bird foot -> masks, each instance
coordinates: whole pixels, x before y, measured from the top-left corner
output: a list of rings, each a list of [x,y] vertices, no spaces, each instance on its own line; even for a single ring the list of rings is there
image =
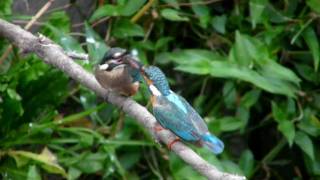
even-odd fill
[[[172,147],[175,143],[180,141],[180,138],[176,137],[173,141],[170,142],[167,146],[169,150],[172,150]]]
[[[153,128],[155,132],[158,132],[164,130],[164,128],[159,124],[157,122]]]

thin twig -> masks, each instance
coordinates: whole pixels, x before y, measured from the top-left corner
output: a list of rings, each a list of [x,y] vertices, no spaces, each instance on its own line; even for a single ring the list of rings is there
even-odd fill
[[[101,23],[102,23],[108,20],[109,19],[111,18],[109,17],[105,17],[101,19],[99,19],[99,20],[92,23],[91,27],[94,27]]]
[[[36,21],[45,13],[55,0],[48,0],[48,2],[37,12],[35,16],[32,17],[31,21],[29,21],[29,22],[24,28],[25,30],[29,30]]]
[[[138,21],[143,15],[145,12],[149,10],[149,9],[155,1],[156,0],[149,0],[147,4],[143,6],[143,8],[139,11],[132,17],[130,21],[134,23]]]
[[[147,109],[130,98],[125,98],[110,92],[100,86],[99,84],[92,74],[83,69],[80,65],[76,63],[66,55],[63,49],[47,38],[43,37],[37,37],[19,27],[4,20],[0,19],[0,35],[12,42],[16,46],[26,52],[32,52],[39,56],[44,62],[59,69],[69,76],[100,96],[110,103],[118,107],[130,116],[135,119],[149,131],[149,133],[156,135],[158,139],[167,144],[177,138],[174,134],[167,130],[157,132],[153,131],[156,124],[156,120],[153,115],[150,114]],[[207,162],[186,145],[181,142],[178,142],[173,145],[171,150],[194,169],[201,174],[209,179],[243,180],[246,177],[222,172],[212,165]]]
[[[48,2],[37,12],[35,16],[32,17],[32,18],[24,27],[25,30],[29,30],[36,21],[45,13],[52,4],[55,1],[53,0],[48,0]],[[11,52],[13,48],[12,45],[9,45],[5,51],[0,58],[0,66],[3,62],[8,56]]]

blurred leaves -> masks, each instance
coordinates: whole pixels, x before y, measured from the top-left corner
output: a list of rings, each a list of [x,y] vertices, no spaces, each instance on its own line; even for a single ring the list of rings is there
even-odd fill
[[[298,132],[297,132],[294,140],[295,142],[301,149],[303,151],[308,155],[311,160],[314,160],[315,159],[314,154],[313,142],[312,141],[309,137],[309,136],[304,133],[300,131]]]
[[[90,59],[93,63],[94,64],[98,63],[103,57],[107,50],[107,47],[103,40],[89,25],[89,24],[86,23],[85,26],[86,39],[88,50],[89,55]]]
[[[178,52],[167,53],[168,57],[179,65],[175,69],[195,74],[202,74],[200,75],[208,74],[215,77],[234,78],[250,82],[259,87],[265,90],[273,93],[282,94],[294,97],[296,92],[297,92],[300,80],[292,71],[282,66],[271,59],[266,46],[257,39],[236,33],[236,42],[234,46],[231,50],[228,59],[214,52],[203,50],[189,49],[191,50],[182,50]]]
[[[90,22],[92,22],[105,16],[130,16],[132,15],[142,7],[146,1],[147,0],[132,0],[128,1],[126,2],[128,3],[115,5],[105,4],[105,5],[98,8],[93,14],[90,19]]]
[[[267,0],[250,0],[249,7],[250,5],[250,9],[251,23],[254,30],[256,28],[256,24],[261,22],[262,18],[261,19],[264,10],[268,2]]]
[[[66,173],[62,167],[57,163],[57,158],[48,148],[44,148],[40,154],[37,154],[25,151],[20,151],[10,150],[8,153],[8,155],[14,158],[16,162],[18,167],[23,166],[29,163],[30,160],[32,160],[38,163],[40,163],[40,166],[47,171],[51,173],[55,173],[60,174],[66,177]]]
[[[317,36],[313,29],[309,27],[310,28],[306,28],[302,34],[303,37],[312,53],[312,54],[314,61],[314,68],[316,72],[318,69],[320,58],[320,56],[319,51],[320,53],[318,38],[317,40]]]
[[[163,9],[161,12],[161,16],[165,18],[166,19],[173,21],[188,21],[189,19],[188,17],[184,17],[180,15],[179,16],[179,11],[172,9]]]
[[[307,0],[306,3],[311,9],[317,13],[320,13],[320,2],[316,0]]]
[[[143,37],[144,35],[144,31],[142,27],[136,24],[135,24],[128,20],[120,20],[116,22],[114,26],[115,26],[112,31],[112,35],[118,38],[125,38],[137,36],[138,37]]]
[[[12,4],[13,1],[11,0],[5,0],[1,2],[0,5],[0,17],[3,18],[7,16],[5,15],[10,15],[12,12],[11,8]]]

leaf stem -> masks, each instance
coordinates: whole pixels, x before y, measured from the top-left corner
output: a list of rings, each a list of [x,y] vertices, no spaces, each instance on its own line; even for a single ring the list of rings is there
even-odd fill
[[[142,16],[151,6],[155,1],[156,0],[149,0],[147,4],[139,11],[132,17],[130,21],[133,23],[137,22]]]

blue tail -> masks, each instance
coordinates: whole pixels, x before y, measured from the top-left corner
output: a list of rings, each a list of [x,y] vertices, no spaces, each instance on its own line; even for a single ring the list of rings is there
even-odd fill
[[[207,133],[203,135],[202,136],[202,141],[203,145],[215,154],[219,154],[223,151],[224,147],[224,145],[222,141],[215,136],[210,134],[211,133]]]

